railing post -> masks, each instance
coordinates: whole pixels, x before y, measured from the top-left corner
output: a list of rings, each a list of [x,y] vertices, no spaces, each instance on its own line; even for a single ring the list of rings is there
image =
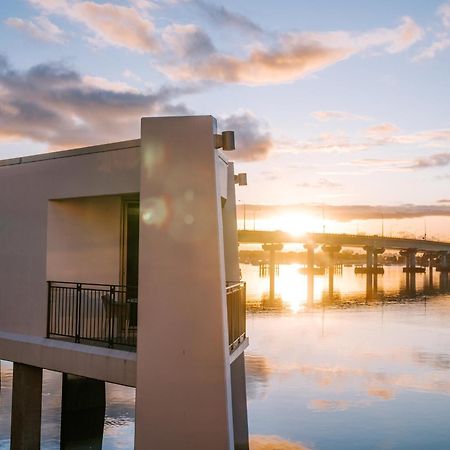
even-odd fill
[[[48,290],[47,295],[47,333],[46,335],[48,339],[50,335],[50,331],[51,327],[50,325],[51,307],[51,297],[52,299],[51,292],[52,283],[51,281],[47,281],[47,286]]]
[[[115,292],[115,286],[110,286],[110,302],[108,306],[109,306],[109,335],[108,346],[113,349],[114,344],[115,314],[114,314]]]
[[[75,334],[75,342],[78,343],[80,342],[81,326],[81,295],[82,285],[81,283],[77,283],[76,288],[76,313]]]

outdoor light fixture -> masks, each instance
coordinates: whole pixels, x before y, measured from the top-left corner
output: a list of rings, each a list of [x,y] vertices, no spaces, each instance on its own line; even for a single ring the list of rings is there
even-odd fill
[[[224,131],[220,134],[216,134],[214,135],[215,141],[215,148],[217,149],[221,148],[225,151],[230,151],[235,150],[235,144],[234,131]]]
[[[247,184],[247,173],[240,173],[234,176],[235,185],[236,184],[238,184],[240,186],[246,186]]]

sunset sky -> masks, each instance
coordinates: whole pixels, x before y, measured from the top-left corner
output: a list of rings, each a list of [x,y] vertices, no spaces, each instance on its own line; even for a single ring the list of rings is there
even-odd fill
[[[0,159],[9,157],[139,137],[140,116],[187,114],[212,114],[218,118],[220,128],[236,130],[238,149],[235,155],[237,170],[248,172],[249,186],[237,188],[241,211],[243,204],[321,205],[307,212],[298,209],[284,214],[285,222],[310,223],[310,228],[321,228],[326,220],[329,231],[378,232],[384,216],[386,234],[405,232],[420,235],[427,224],[429,235],[450,239],[450,2],[417,0],[377,1],[287,0],[283,1],[143,0],[101,1],[61,0],[1,0],[0,5]],[[250,218],[261,223],[271,209],[249,207]]]

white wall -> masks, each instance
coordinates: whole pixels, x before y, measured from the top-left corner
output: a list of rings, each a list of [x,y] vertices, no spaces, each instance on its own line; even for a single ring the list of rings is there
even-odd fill
[[[199,117],[151,118],[142,120],[141,146],[143,159],[141,177],[140,265],[136,406],[136,449],[141,450],[152,448],[160,450],[229,450],[233,448],[233,433],[225,284],[225,272],[220,179],[227,179],[227,174],[219,172],[227,168],[219,160],[214,145],[215,120],[210,116]]]
[[[90,153],[68,157],[58,157],[67,153],[53,155],[54,159],[46,159],[19,164],[0,166],[0,331],[45,337],[47,316],[47,225],[49,200],[92,196],[115,195],[139,192],[140,174],[140,153],[139,140],[131,143],[120,143],[94,148]],[[24,158],[25,162],[33,158]]]
[[[121,196],[104,196],[50,201],[48,205],[48,222],[47,245],[48,250],[47,263],[47,279],[55,281],[69,281],[89,283],[112,284],[120,284],[121,250]]]

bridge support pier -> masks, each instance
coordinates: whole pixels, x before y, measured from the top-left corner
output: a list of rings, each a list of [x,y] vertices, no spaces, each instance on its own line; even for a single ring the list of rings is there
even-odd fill
[[[282,251],[283,245],[279,243],[273,243],[271,244],[263,244],[262,249],[269,252],[269,303],[274,305],[275,299],[275,273],[276,251]]]
[[[372,298],[373,294],[373,266],[374,248],[370,246],[365,246],[364,249],[366,252],[366,299],[368,300]]]
[[[428,262],[428,277],[429,275],[428,284],[430,289],[434,288],[433,287],[433,254],[429,252],[428,257],[429,257]]]
[[[81,447],[89,440],[89,448],[96,450],[101,450],[102,446],[106,402],[105,395],[105,382],[93,379],[63,373],[62,386],[61,419],[61,449],[69,449],[73,447]]]
[[[12,404],[11,421],[11,450],[19,450],[40,449],[42,398],[42,369],[37,367],[27,365],[14,362],[13,369]]]
[[[334,279],[335,259],[335,255],[340,252],[342,246],[336,245],[322,245],[322,251],[328,254],[328,292],[330,301],[333,297],[334,293]]]
[[[307,268],[307,306],[313,306],[314,300],[314,254],[316,246],[312,244],[305,244],[304,247],[307,252],[307,258],[306,262]]]
[[[406,274],[406,290],[409,295],[415,295],[416,291],[416,274],[417,270],[416,263],[416,259],[417,249],[413,248],[409,248],[411,249],[404,250],[400,252],[400,255],[405,257],[405,266],[402,271]]]
[[[448,252],[443,251],[445,252],[439,252],[439,262],[437,270],[441,273],[439,278],[440,279],[439,286],[440,290],[444,292],[448,290],[448,277],[449,269]]]
[[[377,296],[376,295],[378,290],[378,273],[379,275],[378,266],[378,255],[380,255],[384,253],[385,252],[385,248],[380,248],[374,247],[373,250],[373,295]]]

